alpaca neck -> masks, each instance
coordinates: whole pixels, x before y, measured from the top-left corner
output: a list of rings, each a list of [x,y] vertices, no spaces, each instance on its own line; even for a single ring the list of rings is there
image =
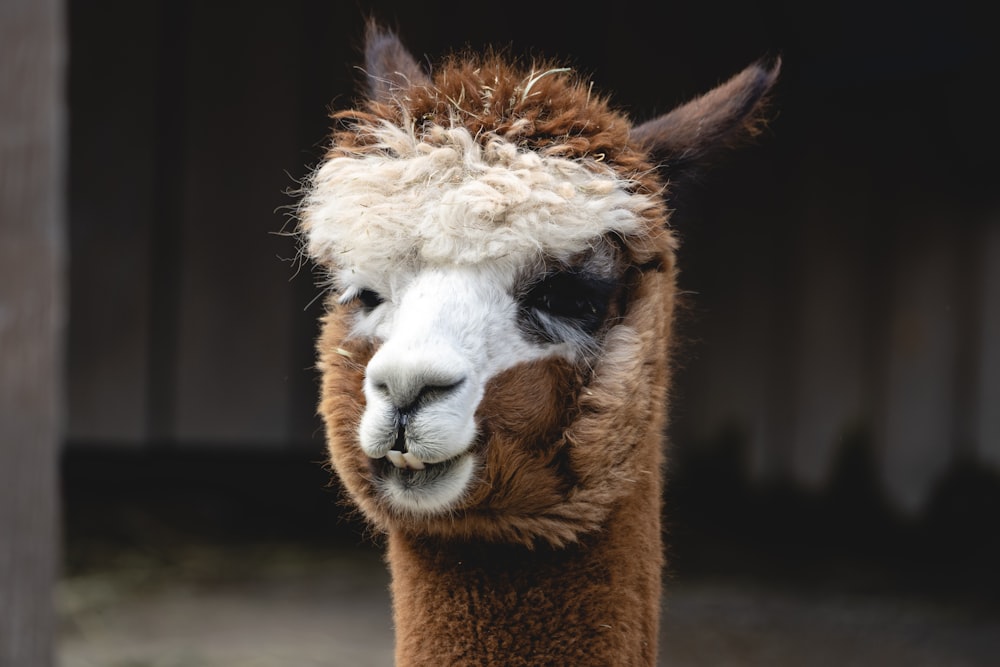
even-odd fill
[[[656,661],[662,553],[658,502],[652,502],[640,511],[638,503],[629,503],[611,515],[605,529],[582,537],[579,542],[562,548],[538,547],[530,550],[523,547],[462,543],[440,538],[414,537],[398,531],[388,536],[396,635],[396,666],[403,667],[421,665],[506,665],[653,665]]]

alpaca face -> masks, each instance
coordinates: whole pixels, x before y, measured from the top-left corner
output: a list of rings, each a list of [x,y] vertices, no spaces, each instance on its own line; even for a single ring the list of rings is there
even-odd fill
[[[331,148],[310,181],[299,212],[306,253],[327,272],[332,292],[317,348],[323,385],[321,403],[331,461],[351,500],[377,528],[456,538],[560,546],[602,526],[615,506],[636,494],[654,504],[658,496],[675,293],[675,240],[668,226],[670,195],[724,149],[756,134],[763,117],[759,109],[778,72],[755,64],[711,92],[657,118],[635,125],[583,80],[558,66],[509,62],[497,53],[447,59],[430,76],[394,36],[373,28],[365,50],[366,96],[359,107],[336,113]]]
[[[331,159],[319,171],[307,205],[309,253],[331,268],[339,301],[350,312],[349,337],[367,340],[375,351],[364,368],[364,405],[357,427],[357,445],[368,460],[373,492],[395,511],[408,514],[446,513],[461,503],[481,467],[484,443],[479,411],[492,380],[513,367],[553,357],[582,365],[592,360],[623,288],[624,264],[619,240],[641,230],[649,199],[628,191],[629,184],[611,171],[561,158],[543,158],[497,138],[481,146],[465,128],[435,129],[419,140],[401,128],[385,127],[379,130],[384,149],[371,155]]]

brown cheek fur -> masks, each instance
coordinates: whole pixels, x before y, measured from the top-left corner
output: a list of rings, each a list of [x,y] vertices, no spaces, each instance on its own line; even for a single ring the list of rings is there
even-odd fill
[[[534,515],[559,502],[573,482],[571,472],[565,464],[564,442],[559,437],[572,412],[572,405],[580,389],[581,379],[575,367],[564,359],[550,359],[520,365],[501,374],[488,383],[483,400],[477,412],[477,420],[484,443],[479,484],[464,504],[473,514],[494,513],[510,517]]]
[[[376,350],[368,341],[347,338],[349,307],[332,303],[322,320],[321,333],[317,343],[318,366],[322,379],[319,412],[325,424],[328,450],[332,464],[343,486],[357,505],[371,521],[379,518],[378,503],[370,471],[369,460],[361,448],[358,436],[358,428],[365,405],[363,390],[365,368]]]

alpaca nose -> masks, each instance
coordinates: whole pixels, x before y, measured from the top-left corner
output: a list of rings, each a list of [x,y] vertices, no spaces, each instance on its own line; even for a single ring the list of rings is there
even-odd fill
[[[369,389],[392,406],[404,419],[423,406],[443,400],[457,391],[465,381],[466,375],[457,359],[442,355],[430,358],[426,355],[407,355],[403,359],[392,355],[376,355],[369,364],[366,375],[366,384]]]

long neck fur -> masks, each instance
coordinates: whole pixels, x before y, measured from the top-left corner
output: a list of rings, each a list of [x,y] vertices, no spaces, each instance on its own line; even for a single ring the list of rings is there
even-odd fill
[[[656,662],[662,567],[660,521],[660,476],[650,474],[610,516],[604,529],[582,536],[578,542],[558,549],[545,545],[533,547],[452,541],[447,538],[414,536],[399,530],[390,531],[388,558],[391,566],[397,666],[538,666],[542,665],[621,666],[652,665]]]

